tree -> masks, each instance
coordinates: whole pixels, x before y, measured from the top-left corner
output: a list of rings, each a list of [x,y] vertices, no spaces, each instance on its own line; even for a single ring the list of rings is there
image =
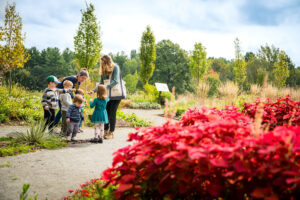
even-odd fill
[[[265,69],[268,73],[268,79],[271,81],[275,80],[274,79],[273,71],[274,69],[274,65],[275,63],[278,59],[278,55],[280,51],[279,49],[272,45],[271,48],[267,43],[265,46],[261,46],[261,47],[258,52],[257,56],[262,62]]]
[[[274,65],[274,69],[273,73],[274,75],[274,79],[275,83],[278,88],[282,88],[285,84],[286,80],[289,76],[289,71],[288,66],[287,57],[284,51],[280,51],[280,53],[278,55],[278,60]]]
[[[148,84],[149,79],[152,77],[155,68],[156,52],[155,38],[150,28],[150,26],[147,26],[147,28],[145,32],[143,32],[140,49],[139,58],[141,63],[140,74],[140,79],[144,85]]]
[[[286,85],[287,85],[291,87],[295,87],[296,85],[297,78],[296,77],[296,71],[295,66],[292,62],[289,56],[287,54],[286,57],[286,61],[288,64],[289,76],[286,81]]]
[[[138,61],[137,63],[136,59],[129,59],[131,60],[127,60],[124,64],[124,70],[122,72],[123,76],[126,76],[128,74],[134,74],[138,69]]]
[[[246,79],[246,64],[245,59],[242,55],[240,47],[239,40],[237,37],[234,42],[235,48],[235,55],[233,71],[234,71],[235,81],[239,86],[241,88],[242,88],[244,83]]]
[[[131,93],[134,93],[136,91],[136,87],[138,82],[138,76],[137,71],[133,74],[127,74],[124,78],[125,83],[126,81],[126,86],[127,90]]]
[[[176,93],[181,94],[187,91],[192,91],[190,70],[188,65],[189,61],[187,53],[185,50],[181,49],[179,45],[174,43],[169,40],[161,40],[157,45],[157,58],[155,64],[156,67],[151,80],[151,84],[154,84],[155,82],[166,83],[170,89],[174,87],[176,88]]]
[[[130,54],[130,58],[133,59],[138,59],[137,53],[135,49],[131,50]]]
[[[127,75],[124,75],[125,71],[124,73],[124,66],[125,62],[129,59],[128,58],[124,51],[120,51],[122,52],[118,52],[115,54],[110,53],[110,55],[113,61],[119,65],[117,66],[119,66],[122,73],[122,75],[123,77]]]
[[[30,56],[24,47],[23,43],[25,39],[25,35],[22,35],[22,19],[16,11],[16,5],[14,2],[12,5],[8,4],[5,9],[5,16],[4,27],[0,27],[1,38],[0,42],[0,57],[1,55],[0,62],[0,75],[8,71],[10,75],[9,74],[10,91],[11,93],[12,85],[12,70],[16,68],[20,68],[24,67],[24,63],[26,63]]]
[[[77,63],[79,64],[80,68],[84,67],[88,69],[90,69],[96,64],[100,57],[100,53],[102,48],[102,44],[100,38],[100,26],[94,13],[95,9],[93,4],[89,3],[91,4],[86,4],[86,10],[81,10],[82,16],[81,22],[78,29],[77,34],[74,38],[75,58],[76,56]]]
[[[219,77],[222,82],[226,82],[228,80],[234,81],[233,67],[232,62],[227,60],[224,58],[210,58],[211,62],[211,66],[214,71],[219,73]]]
[[[206,53],[205,49],[207,49],[200,43],[195,43],[194,48],[194,49],[191,54],[189,65],[192,77],[195,79],[198,84],[199,82],[207,72],[210,66],[210,62],[206,57]]]

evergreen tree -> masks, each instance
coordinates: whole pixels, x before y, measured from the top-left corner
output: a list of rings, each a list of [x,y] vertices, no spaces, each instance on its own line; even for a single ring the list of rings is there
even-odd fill
[[[246,64],[244,56],[243,57],[241,51],[240,47],[239,40],[237,37],[234,42],[235,48],[235,55],[233,71],[234,70],[235,81],[238,85],[241,89],[242,88],[244,83],[246,79]]]
[[[100,53],[102,48],[102,44],[100,40],[100,26],[94,13],[95,11],[94,5],[90,3],[88,6],[88,3],[85,11],[81,10],[82,16],[81,22],[78,29],[77,34],[74,38],[75,57],[80,68],[85,68],[90,69],[95,65],[96,65],[100,57]]]
[[[144,85],[148,84],[149,79],[152,77],[155,68],[156,52],[155,38],[150,28],[150,26],[147,26],[147,28],[145,32],[143,32],[140,49],[139,58],[141,63],[140,72],[140,79]]]
[[[0,77],[4,75],[5,72],[9,72],[10,93],[12,86],[12,70],[16,68],[20,68],[24,67],[24,63],[26,63],[30,56],[24,47],[23,44],[25,37],[22,33],[22,19],[16,11],[16,4],[14,3],[12,4],[7,4],[5,11],[5,16],[4,27],[0,27],[0,34],[1,38],[0,43]],[[4,43],[4,45],[1,44]]]

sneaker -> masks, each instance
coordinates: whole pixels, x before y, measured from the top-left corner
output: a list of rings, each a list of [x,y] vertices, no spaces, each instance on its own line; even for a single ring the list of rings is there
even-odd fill
[[[76,141],[76,137],[72,137],[71,140],[72,141]]]
[[[103,143],[103,139],[100,137],[98,137],[98,143]]]
[[[80,128],[78,132],[83,133],[81,132],[85,132],[81,129]]]
[[[67,141],[71,141],[71,136],[67,136],[65,137]]]

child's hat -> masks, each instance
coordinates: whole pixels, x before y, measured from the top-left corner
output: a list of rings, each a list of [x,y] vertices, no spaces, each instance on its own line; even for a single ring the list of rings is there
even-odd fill
[[[59,81],[58,81],[57,77],[56,77],[52,75],[51,75],[49,76],[48,76],[46,80],[49,82],[54,82],[58,84],[62,83]]]

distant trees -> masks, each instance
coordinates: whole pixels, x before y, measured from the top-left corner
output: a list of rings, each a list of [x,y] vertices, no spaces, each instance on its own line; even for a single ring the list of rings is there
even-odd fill
[[[96,65],[100,58],[100,53],[102,48],[102,44],[100,38],[100,26],[94,13],[95,10],[94,5],[90,3],[86,5],[86,10],[81,10],[82,16],[81,22],[78,29],[77,34],[74,38],[74,42],[75,54],[76,60],[79,65],[80,68],[85,68],[90,69],[95,65]]]
[[[22,85],[28,89],[33,90],[43,90],[47,85],[46,81],[46,77],[50,75],[54,75],[58,77],[58,78],[72,75],[76,75],[78,70],[74,62],[74,54],[70,49],[66,49],[61,53],[58,48],[47,48],[40,51],[35,47],[26,50],[31,54],[30,60],[25,64],[23,69],[16,69],[12,70],[12,81]],[[9,72],[6,75],[7,80],[9,80]]]
[[[152,77],[155,67],[156,53],[156,49],[155,38],[151,30],[150,26],[147,26],[145,33],[144,31],[143,33],[141,41],[140,51],[139,55],[140,63],[140,79],[143,84],[144,85],[148,84],[149,79]]]
[[[23,44],[25,37],[22,33],[22,19],[16,11],[16,4],[15,3],[11,4],[7,4],[5,11],[5,17],[4,26],[0,28],[0,76],[3,76],[4,72],[9,72],[9,76],[10,92],[12,87],[12,75],[11,73],[13,69],[18,68],[22,68],[27,61],[30,57],[30,56],[24,47]]]

